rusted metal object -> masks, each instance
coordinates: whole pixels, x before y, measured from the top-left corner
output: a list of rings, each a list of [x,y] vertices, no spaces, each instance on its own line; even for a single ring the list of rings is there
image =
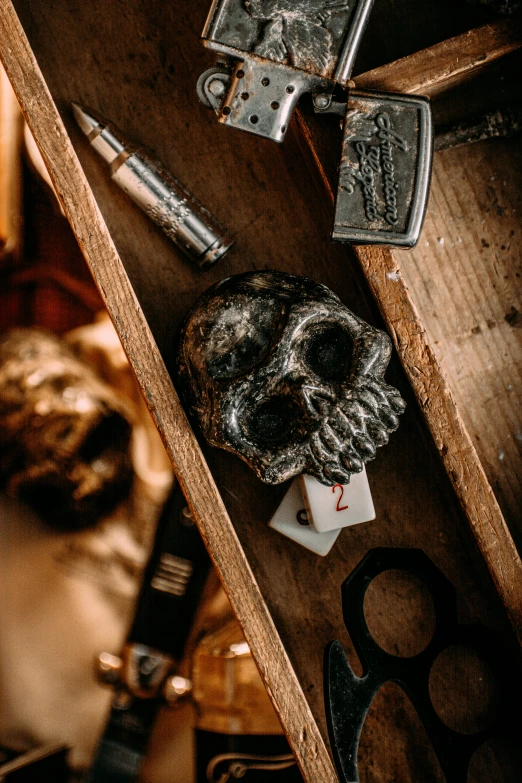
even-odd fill
[[[228,68],[222,68],[220,76],[214,68],[204,73],[200,80],[200,98],[215,110],[221,123],[279,141],[283,140],[294,108],[303,92],[332,93],[336,83],[344,85],[348,83],[360,40],[374,0],[358,0],[352,3],[340,0],[243,0],[214,0],[203,33],[204,44],[228,62]]]
[[[422,228],[428,200],[431,171],[433,136],[430,107],[427,99],[415,96],[401,96],[378,92],[354,92],[350,93],[347,103],[339,181],[336,199],[333,239],[360,244],[371,243],[411,247],[417,243]]]
[[[215,66],[202,74],[198,82],[198,93],[203,103],[214,110],[222,124],[280,142],[284,139],[295,107],[303,93],[311,93],[316,114],[333,113],[346,118],[332,239],[357,244],[381,244],[411,247],[418,241],[427,205],[432,159],[432,122],[429,101],[424,98],[374,92],[368,93],[352,92],[351,70],[373,0],[360,0],[351,4],[338,0],[245,0],[241,3],[230,0],[214,0],[203,35],[205,46],[219,53],[220,58]],[[334,100],[334,91],[340,92],[350,90],[341,100]]]
[[[516,103],[515,105],[489,112],[480,116],[476,116],[451,126],[438,129],[435,139],[434,146],[435,152],[493,138],[508,138],[522,132],[522,105]]]

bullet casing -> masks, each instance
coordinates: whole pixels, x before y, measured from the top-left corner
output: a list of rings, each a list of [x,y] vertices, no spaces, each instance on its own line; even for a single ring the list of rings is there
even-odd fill
[[[137,151],[132,154],[112,173],[112,177],[120,186],[164,232],[171,240],[181,248],[203,268],[207,268],[214,264],[229,248],[219,228],[208,211],[191,196],[186,190],[159,162],[155,161],[143,151]]]
[[[222,229],[212,216],[160,162],[144,149],[127,140],[118,128],[94,112],[73,104],[73,110],[78,123],[93,147],[109,164],[112,178],[164,232],[172,241],[203,269],[211,267],[227,252],[231,244],[226,238]]]

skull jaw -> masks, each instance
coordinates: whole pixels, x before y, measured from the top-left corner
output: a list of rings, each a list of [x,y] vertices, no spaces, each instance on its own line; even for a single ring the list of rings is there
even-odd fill
[[[251,444],[232,442],[228,439],[223,437],[214,438],[210,435],[206,437],[210,445],[227,451],[238,457],[250,467],[258,478],[264,483],[270,485],[277,485],[288,481],[304,473],[308,474],[325,486],[331,487],[338,483],[349,484],[352,473],[358,473],[362,471],[362,462],[349,471],[340,467],[338,461],[333,459],[323,465],[313,457],[306,446],[298,444],[285,450],[283,454],[252,453]],[[342,474],[336,471],[345,470]]]
[[[209,434],[205,436],[210,445],[229,452],[238,457],[250,467],[261,481],[269,485],[278,485],[291,479],[305,471],[306,461],[303,453],[298,449],[287,451],[283,455],[254,452],[251,444],[237,441],[221,435],[215,437]]]
[[[388,442],[389,436],[398,426],[398,415],[403,411],[405,404],[396,391],[382,382],[378,388],[376,381],[372,380],[372,388],[362,382],[326,404],[321,413],[307,417],[303,408],[301,420],[287,441],[271,445],[253,443],[245,426],[245,409],[255,396],[251,385],[245,384],[240,395],[233,388],[214,398],[213,413],[203,434],[211,445],[229,451],[242,459],[265,484],[276,485],[289,480],[302,473],[308,474],[325,486],[331,487],[338,483],[345,485],[349,483],[351,475],[361,472],[365,463],[374,459],[378,448]],[[339,420],[350,415],[351,422],[344,438],[339,428]],[[390,395],[386,403],[376,397],[377,392]],[[298,429],[304,423],[303,433]]]
[[[298,440],[274,449],[259,448],[246,438],[236,417],[236,410],[229,410],[230,416],[222,416],[223,411],[212,422],[212,427],[203,433],[210,445],[227,451],[238,457],[249,466],[260,480],[269,485],[277,485],[290,480],[303,473],[310,475],[326,486],[334,486],[341,478],[335,474],[335,464],[339,469],[338,454],[330,452],[326,461],[322,462],[313,455],[308,440]],[[360,472],[362,468],[362,462],[342,476],[344,485],[349,483],[351,473]]]

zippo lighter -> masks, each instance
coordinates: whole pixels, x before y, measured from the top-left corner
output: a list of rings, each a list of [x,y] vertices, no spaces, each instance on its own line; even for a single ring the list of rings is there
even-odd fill
[[[198,84],[198,94],[203,103],[214,110],[222,124],[280,142],[284,139],[295,105],[304,93],[311,92],[316,113],[345,114],[344,134],[333,238],[340,241],[362,244],[382,244],[412,247],[419,237],[427,202],[431,169],[433,132],[429,101],[425,98],[379,93],[349,92],[347,105],[332,100],[336,84],[347,89],[358,47],[374,0],[214,0],[203,33],[204,46],[220,54],[218,64],[201,75]]]

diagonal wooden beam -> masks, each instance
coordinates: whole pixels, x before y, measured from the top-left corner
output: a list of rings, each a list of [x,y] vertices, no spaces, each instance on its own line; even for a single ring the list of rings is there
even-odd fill
[[[19,108],[4,69],[0,65],[0,260],[8,258],[10,263],[17,261],[20,255],[21,233],[20,217],[21,187],[21,158],[20,153],[22,141],[22,121]]]
[[[522,48],[522,32],[520,22],[512,18],[499,20],[472,30],[400,59],[357,76],[354,81],[358,89],[371,90],[375,89],[393,92],[425,95],[433,97],[475,76],[478,71],[492,64],[498,59]]]
[[[455,401],[403,277],[396,256],[387,248],[360,246],[354,250],[389,331],[451,481],[517,636],[522,644],[522,562],[469,434],[462,420]],[[385,90],[408,93],[437,94],[463,78],[469,78],[486,64],[522,47],[522,35],[512,19],[486,25],[400,60],[356,77],[354,81],[357,88]],[[336,170],[332,160],[340,149],[337,129],[327,128],[323,118],[297,113],[297,131],[304,153],[333,203],[336,186]]]
[[[26,119],[42,155],[59,198],[113,321],[170,458],[184,494],[242,627],[268,691],[305,779],[309,783],[337,783],[337,777],[324,742],[227,512],[221,497],[185,415],[144,315],[93,195],[11,1],[0,0],[0,56]]]

